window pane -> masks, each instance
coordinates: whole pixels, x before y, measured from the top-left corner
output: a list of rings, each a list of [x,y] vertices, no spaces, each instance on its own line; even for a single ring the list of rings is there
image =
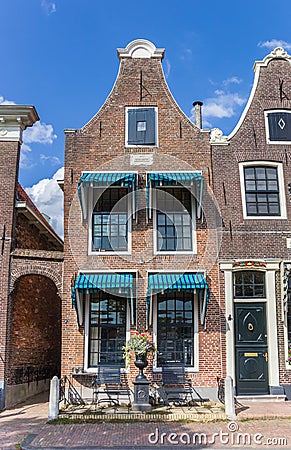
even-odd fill
[[[245,184],[245,194],[247,214],[251,216],[258,215],[266,216],[267,215],[274,215],[272,216],[280,215],[280,205],[279,192],[277,168],[275,167],[262,167],[244,168]]]
[[[234,273],[234,297],[240,298],[245,297],[253,298],[258,297],[265,297],[265,272],[254,271],[248,270],[250,271],[241,271]]]
[[[161,293],[157,295],[158,302],[157,325],[158,365],[171,364],[193,366],[194,356],[194,349],[193,344],[194,340],[193,319],[193,293],[184,291],[167,291],[163,294]]]

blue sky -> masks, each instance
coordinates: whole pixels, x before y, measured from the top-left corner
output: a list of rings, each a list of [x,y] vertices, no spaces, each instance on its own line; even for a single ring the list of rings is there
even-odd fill
[[[60,177],[64,151],[64,128],[81,128],[99,109],[113,86],[118,70],[117,47],[125,47],[132,39],[143,38],[152,41],[155,45],[166,49],[163,65],[169,87],[182,110],[190,117],[193,100],[204,101],[203,114],[203,127],[220,127],[228,135],[237,122],[250,92],[253,80],[253,64],[255,60],[260,60],[277,46],[282,46],[291,54],[291,34],[290,29],[291,1],[249,0],[226,1],[207,0],[176,0],[139,2],[132,0],[108,0],[104,2],[97,0],[1,0],[1,48],[0,103],[10,102],[35,105],[41,121],[25,134],[21,157],[20,180],[40,209],[52,217],[52,224],[61,234],[61,195],[57,189],[55,178]]]

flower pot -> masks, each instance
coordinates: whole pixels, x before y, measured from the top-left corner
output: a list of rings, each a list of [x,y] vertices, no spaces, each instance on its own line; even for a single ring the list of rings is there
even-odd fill
[[[140,356],[136,355],[136,358],[134,362],[135,366],[139,369],[139,373],[136,378],[136,381],[145,380],[147,380],[146,376],[143,373],[143,369],[148,366],[147,355],[144,355]]]

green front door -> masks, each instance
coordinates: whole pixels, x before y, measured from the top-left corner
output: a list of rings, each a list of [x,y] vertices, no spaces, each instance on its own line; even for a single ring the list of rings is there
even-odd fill
[[[261,395],[269,393],[268,378],[268,352],[267,343],[266,320],[266,307],[265,303],[235,303],[235,348],[236,370],[236,379],[237,395]]]

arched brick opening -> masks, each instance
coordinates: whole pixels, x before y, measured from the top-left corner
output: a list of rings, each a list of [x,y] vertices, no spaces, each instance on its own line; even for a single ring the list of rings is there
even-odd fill
[[[6,379],[7,385],[7,396],[6,407],[37,393],[48,389],[51,377],[55,375],[60,376],[61,346],[61,301],[56,285],[51,278],[37,274],[27,274],[20,277],[14,285],[14,289],[10,296],[9,321],[8,345]]]
[[[61,296],[62,290],[62,272],[61,267],[59,262],[51,263],[53,262],[43,262],[46,264],[35,264],[34,262],[27,264],[20,260],[20,265],[16,264],[16,261],[14,260],[11,274],[10,287],[10,292],[13,292],[20,277],[27,275],[33,274],[43,276],[51,279],[55,285],[57,289],[59,296]],[[55,267],[53,267],[53,263]]]

